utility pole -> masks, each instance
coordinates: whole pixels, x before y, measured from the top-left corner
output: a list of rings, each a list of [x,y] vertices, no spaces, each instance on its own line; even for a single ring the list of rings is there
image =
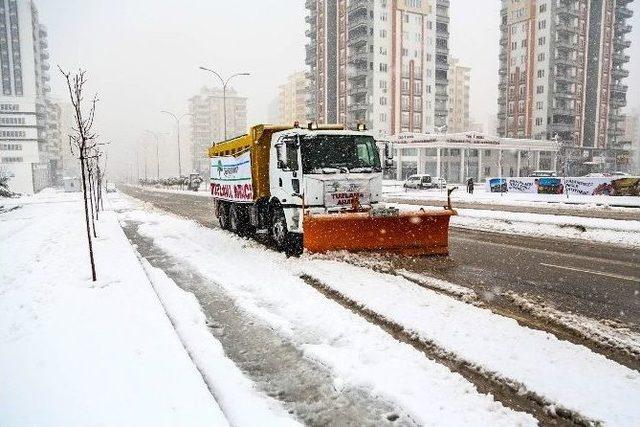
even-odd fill
[[[170,111],[162,110],[161,112],[169,115],[175,120],[176,124],[177,139],[178,161],[178,176],[180,177],[182,176],[181,161],[180,137],[180,120],[187,116],[192,116],[192,113],[186,113],[178,117]]]
[[[226,103],[226,90],[227,86],[231,79],[237,76],[249,76],[251,73],[237,73],[230,76],[225,80],[220,74],[213,70],[202,66],[198,68],[210,72],[216,76],[220,81],[222,85],[223,93],[223,112],[224,140],[228,139],[227,138]]]

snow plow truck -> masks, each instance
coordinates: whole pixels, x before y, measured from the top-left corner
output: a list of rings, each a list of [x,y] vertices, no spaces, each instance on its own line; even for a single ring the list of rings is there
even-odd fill
[[[346,130],[342,125],[309,125],[305,128],[294,126],[270,125],[257,125],[252,127],[248,134],[215,144],[209,150],[211,165],[211,191],[214,201],[214,212],[222,228],[246,236],[257,234],[269,238],[278,249],[292,255],[301,253],[305,249],[310,252],[345,251],[366,251],[391,252],[412,255],[448,255],[448,240],[449,218],[456,213],[450,206],[433,211],[400,212],[394,208],[386,208],[381,204],[382,188],[382,168],[380,150],[373,136],[363,131]],[[385,145],[385,160],[389,157],[390,147]]]

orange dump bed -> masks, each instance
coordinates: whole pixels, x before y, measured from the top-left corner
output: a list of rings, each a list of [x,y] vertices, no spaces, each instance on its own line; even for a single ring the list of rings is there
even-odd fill
[[[322,252],[342,250],[354,251],[390,252],[411,255],[448,255],[448,233],[450,216],[457,214],[454,210],[420,211],[409,213],[401,213],[395,216],[373,216],[368,213],[345,213],[310,215],[304,215],[304,248],[311,252]]]

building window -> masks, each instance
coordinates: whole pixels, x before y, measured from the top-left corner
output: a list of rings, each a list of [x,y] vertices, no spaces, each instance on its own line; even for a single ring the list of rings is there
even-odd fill
[[[545,61],[546,57],[545,58],[545,53],[539,53],[538,56],[538,61],[541,62]]]
[[[382,72],[387,72],[388,68],[388,65],[385,63],[380,63],[379,68],[381,73]]]
[[[545,4],[541,4],[539,8],[539,13],[544,13],[546,11],[547,5]]]
[[[412,157],[418,156],[418,149],[416,148],[402,148],[402,155],[405,156],[414,156]]]
[[[543,69],[541,69],[537,71],[537,74],[538,78],[544,78],[545,76],[545,70]]]
[[[2,157],[2,163],[19,163],[23,162],[23,158],[21,157]]]
[[[536,118],[535,123],[538,127],[539,126],[543,124],[543,118],[538,117],[539,118]]]
[[[538,86],[537,86],[536,90],[537,94],[541,94],[544,93],[544,86],[540,85]]]
[[[538,41],[538,45],[541,46],[545,45],[546,41],[546,37],[542,36],[544,37],[539,37]]]
[[[380,97],[380,105],[385,106],[383,105],[387,105],[387,98],[385,97]]]
[[[546,20],[542,20],[538,22],[538,29],[545,29],[546,27]]]

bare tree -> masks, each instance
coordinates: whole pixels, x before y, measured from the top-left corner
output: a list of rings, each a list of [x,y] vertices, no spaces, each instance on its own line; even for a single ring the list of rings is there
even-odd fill
[[[70,136],[70,145],[77,147],[80,165],[83,195],[84,202],[85,218],[88,246],[92,275],[92,280],[96,281],[96,272],[92,241],[89,217],[89,204],[88,197],[93,198],[88,194],[87,181],[88,161],[91,154],[97,143],[97,134],[93,131],[93,127],[97,100],[97,96],[94,96],[89,103],[88,107],[83,106],[83,90],[87,80],[86,79],[85,71],[81,70],[74,74],[62,70],[62,68],[57,67],[66,80],[71,103],[74,110],[75,125]]]

